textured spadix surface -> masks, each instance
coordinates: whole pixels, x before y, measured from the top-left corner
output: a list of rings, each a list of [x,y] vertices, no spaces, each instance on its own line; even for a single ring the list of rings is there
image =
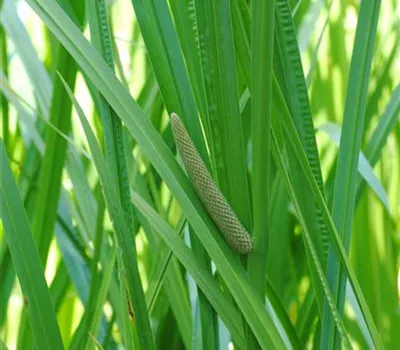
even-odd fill
[[[249,254],[252,250],[252,239],[250,235],[241,223],[233,210],[219,189],[214,182],[210,173],[202,160],[180,118],[175,113],[171,113],[171,124],[173,133],[178,150],[181,156],[188,175],[197,193],[209,214],[223,235],[230,246],[242,254]]]

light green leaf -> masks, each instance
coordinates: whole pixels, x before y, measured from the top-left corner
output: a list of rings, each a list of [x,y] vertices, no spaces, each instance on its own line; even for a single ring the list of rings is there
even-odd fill
[[[390,214],[391,211],[386,192],[382,185],[380,181],[374,173],[371,165],[366,158],[363,152],[360,152],[359,155],[358,167],[358,171],[378,197],[387,209]],[[331,140],[332,140],[337,147],[340,143],[341,133],[341,128],[339,125],[331,123],[323,123],[318,129],[328,135]]]

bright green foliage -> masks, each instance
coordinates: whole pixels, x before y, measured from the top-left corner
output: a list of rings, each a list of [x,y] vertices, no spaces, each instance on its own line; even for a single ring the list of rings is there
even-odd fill
[[[400,243],[398,235],[400,224],[400,92],[399,17],[396,0],[321,1],[301,0],[84,0],[0,0],[0,349],[231,349],[396,349],[400,348]]]

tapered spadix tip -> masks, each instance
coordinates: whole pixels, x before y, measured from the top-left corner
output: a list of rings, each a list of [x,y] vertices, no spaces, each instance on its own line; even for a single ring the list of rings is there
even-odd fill
[[[170,118],[172,122],[176,122],[180,121],[180,119],[178,115],[174,112],[172,114],[171,112]]]

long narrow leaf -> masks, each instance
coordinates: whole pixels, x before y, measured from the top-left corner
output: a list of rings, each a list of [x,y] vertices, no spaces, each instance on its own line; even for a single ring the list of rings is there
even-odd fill
[[[143,290],[136,260],[136,251],[134,238],[127,225],[124,212],[120,201],[119,201],[117,188],[112,180],[112,175],[102,155],[96,139],[79,105],[75,99],[72,92],[65,81],[61,78],[64,85],[77,111],[86,134],[91,149],[102,186],[104,192],[106,204],[113,222],[119,246],[121,247],[123,262],[126,272],[125,276],[129,295],[128,301],[132,303],[137,321],[140,326],[141,331],[139,334],[140,344],[146,349],[152,349],[154,346],[153,338],[150,326]]]
[[[332,216],[336,226],[342,238],[346,252],[349,248],[351,235],[352,218],[354,211],[356,192],[358,158],[363,134],[364,117],[366,105],[369,77],[373,55],[380,6],[381,0],[364,0],[361,4],[350,70],[343,124],[343,132],[340,143],[332,210]],[[343,312],[346,280],[341,270],[339,260],[331,247],[328,262],[328,279],[338,304],[339,311]],[[332,320],[325,303],[322,323],[321,342],[326,345],[331,350],[335,343],[334,333],[332,327]]]
[[[64,349],[54,310],[45,278],[37,247],[32,234],[26,213],[21,200],[17,186],[10,167],[3,143],[0,141],[0,185],[1,201],[0,203],[1,215],[11,254],[20,284],[25,297],[25,301],[28,306],[29,319],[31,325],[36,346],[41,349]]]

